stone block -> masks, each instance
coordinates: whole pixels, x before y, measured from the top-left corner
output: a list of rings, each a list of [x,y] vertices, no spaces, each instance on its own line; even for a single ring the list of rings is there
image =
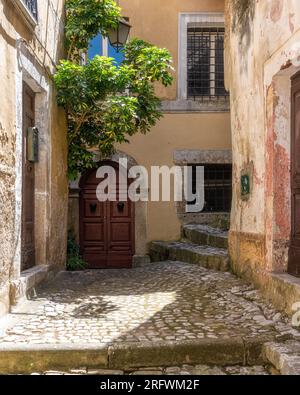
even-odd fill
[[[244,350],[244,344],[242,338],[232,338],[223,340],[213,339],[205,339],[196,341],[184,342],[163,342],[139,344],[125,344],[115,345],[109,348],[109,368],[114,369],[125,368],[135,368],[163,366],[173,366],[185,364],[199,364],[224,366],[232,364],[243,364],[245,359]]]

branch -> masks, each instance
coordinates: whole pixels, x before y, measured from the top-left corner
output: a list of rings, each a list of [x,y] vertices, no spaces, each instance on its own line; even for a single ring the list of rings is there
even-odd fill
[[[74,42],[75,41],[72,41],[69,48],[67,56],[67,60],[71,60],[71,56],[73,48]]]

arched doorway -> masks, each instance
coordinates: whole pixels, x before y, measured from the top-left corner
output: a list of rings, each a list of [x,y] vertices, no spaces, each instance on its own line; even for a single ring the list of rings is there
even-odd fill
[[[101,180],[96,177],[97,168],[89,171],[82,177],[80,184],[80,244],[82,256],[91,269],[110,268],[131,268],[134,252],[135,254],[134,241],[134,203],[127,199],[121,199],[120,192],[123,187],[119,182],[119,164],[110,161],[108,162],[102,162],[99,166],[108,165],[113,166],[116,172],[117,183],[116,185],[117,189],[116,193],[117,197],[117,201],[111,201],[101,202],[97,199],[96,190],[98,185]]]

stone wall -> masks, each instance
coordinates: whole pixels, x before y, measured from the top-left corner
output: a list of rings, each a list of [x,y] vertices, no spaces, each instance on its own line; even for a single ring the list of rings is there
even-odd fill
[[[227,85],[230,90],[231,100],[233,155],[233,203],[231,219],[230,251],[235,271],[263,286],[272,272],[287,272],[288,248],[291,230],[290,158],[290,99],[291,78],[299,69],[296,65],[297,51],[300,35],[300,8],[297,0],[226,0],[227,41],[226,45]],[[246,199],[241,199],[241,175],[249,173],[251,185],[250,195]]]
[[[21,269],[21,229],[22,207],[22,85],[25,81],[36,94],[35,107],[36,124],[40,133],[40,144],[39,161],[36,165],[35,194],[36,264],[40,267],[49,267],[56,265],[61,268],[65,264],[66,238],[67,200],[66,157],[67,152],[65,115],[56,105],[55,94],[51,77],[58,59],[62,57],[63,39],[63,0],[38,0],[38,24],[34,22],[21,6],[19,1],[0,0],[0,78],[1,84],[0,107],[0,243],[1,247],[0,260],[0,316],[10,308],[9,294],[14,301],[23,296]]]

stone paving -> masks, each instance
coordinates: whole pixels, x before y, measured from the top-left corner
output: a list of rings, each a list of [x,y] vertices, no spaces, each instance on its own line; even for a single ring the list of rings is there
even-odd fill
[[[111,344],[123,342],[138,342],[187,341],[201,339],[214,339],[240,337],[248,337],[255,338],[259,335],[279,336],[286,335],[298,336],[299,332],[291,328],[288,321],[264,302],[258,292],[229,273],[211,271],[201,267],[178,262],[164,262],[130,270],[106,270],[62,273],[51,283],[38,290],[36,297],[17,309],[0,322],[0,345],[27,344],[31,345],[46,344],[72,344],[78,345],[94,343]]]
[[[280,375],[275,369],[265,366],[256,366],[250,367],[236,366],[222,367],[222,368],[214,366],[214,367],[203,365],[184,365],[182,366],[178,366],[165,368],[161,367],[147,368],[141,368],[137,370],[126,370],[128,371],[120,370],[96,369],[89,369],[85,368],[79,369],[74,369],[67,372],[61,371],[47,371],[40,373],[32,373],[32,375],[109,375],[184,375],[210,376],[227,375]]]

